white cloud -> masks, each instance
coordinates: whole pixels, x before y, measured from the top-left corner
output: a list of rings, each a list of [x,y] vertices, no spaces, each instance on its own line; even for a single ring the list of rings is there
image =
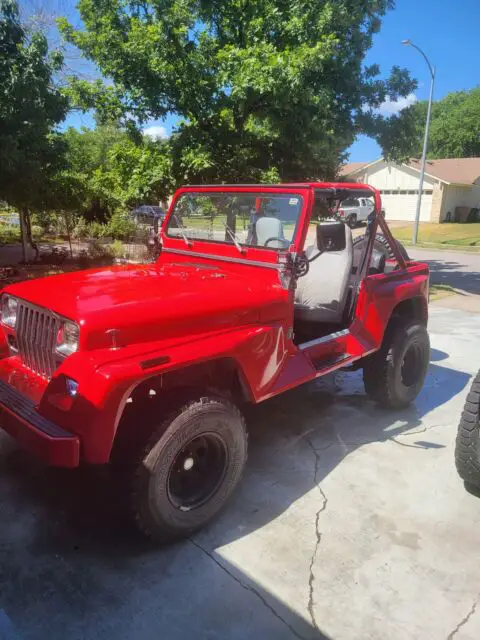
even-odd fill
[[[405,97],[400,97],[398,100],[394,101],[387,97],[385,101],[379,107],[378,111],[384,115],[392,115],[397,114],[403,109],[412,105],[416,103],[418,98],[412,93]]]
[[[161,139],[165,139],[169,137],[168,133],[165,127],[160,125],[154,125],[143,129],[143,134],[155,140]]]

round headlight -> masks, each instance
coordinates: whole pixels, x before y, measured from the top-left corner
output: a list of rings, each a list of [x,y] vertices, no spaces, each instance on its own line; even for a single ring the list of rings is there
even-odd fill
[[[16,323],[18,302],[17,299],[7,295],[4,295],[1,300],[1,322],[5,325],[11,328],[15,328]]]
[[[78,350],[79,336],[79,328],[77,324],[69,321],[64,321],[58,331],[56,343],[56,352],[60,355],[65,357],[72,354]]]

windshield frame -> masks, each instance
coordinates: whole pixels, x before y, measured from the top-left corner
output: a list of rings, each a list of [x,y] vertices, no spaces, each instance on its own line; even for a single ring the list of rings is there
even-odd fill
[[[290,251],[297,251],[303,238],[303,230],[305,226],[305,219],[312,200],[312,188],[306,184],[290,186],[280,185],[258,185],[234,185],[190,186],[180,188],[175,194],[166,217],[162,225],[161,234],[162,244],[165,250],[184,253],[200,253],[211,256],[227,257],[277,264],[280,256]],[[190,193],[212,193],[270,195],[294,196],[301,199],[301,205],[290,246],[284,249],[242,244],[242,256],[234,243],[218,240],[189,238],[187,246],[183,237],[168,235],[168,227],[170,220],[175,214],[175,207],[181,196]]]

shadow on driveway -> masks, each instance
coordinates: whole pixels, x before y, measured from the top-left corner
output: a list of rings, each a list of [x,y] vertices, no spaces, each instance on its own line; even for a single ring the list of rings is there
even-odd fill
[[[430,266],[431,284],[442,284],[451,286],[471,294],[480,294],[480,273],[460,261],[444,260],[424,260]]]
[[[418,429],[421,438],[410,445],[425,449],[435,446],[423,433],[422,417],[450,400],[466,386],[470,375],[437,364],[447,355],[434,350],[426,385],[414,406],[395,413],[377,407],[365,397],[360,372],[334,374],[249,409],[250,456],[242,484],[218,520],[191,540],[161,549],[150,547],[136,536],[124,514],[121,498],[106,469],[81,469],[74,471],[47,469],[18,448],[6,435],[0,435],[0,495],[3,523],[0,530],[0,614],[3,609],[22,638],[122,638],[179,640],[190,637],[227,640],[299,638],[325,640],[321,622],[310,618],[307,609],[303,618],[242,568],[242,554],[234,566],[224,558],[219,548],[240,539],[272,522],[319,484],[348,454],[365,444],[385,441]],[[298,545],[294,530],[291,539],[284,540],[285,549]],[[311,514],[312,549],[315,535],[315,513]],[[307,583],[292,586],[307,591]]]

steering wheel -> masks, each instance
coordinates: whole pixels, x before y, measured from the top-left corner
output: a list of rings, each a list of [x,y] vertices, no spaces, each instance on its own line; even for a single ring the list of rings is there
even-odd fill
[[[272,238],[268,238],[264,243],[264,246],[267,247],[267,245],[271,242],[275,241],[278,242],[283,243],[284,247],[287,249],[290,243],[289,241],[283,238],[277,237],[270,237]]]

